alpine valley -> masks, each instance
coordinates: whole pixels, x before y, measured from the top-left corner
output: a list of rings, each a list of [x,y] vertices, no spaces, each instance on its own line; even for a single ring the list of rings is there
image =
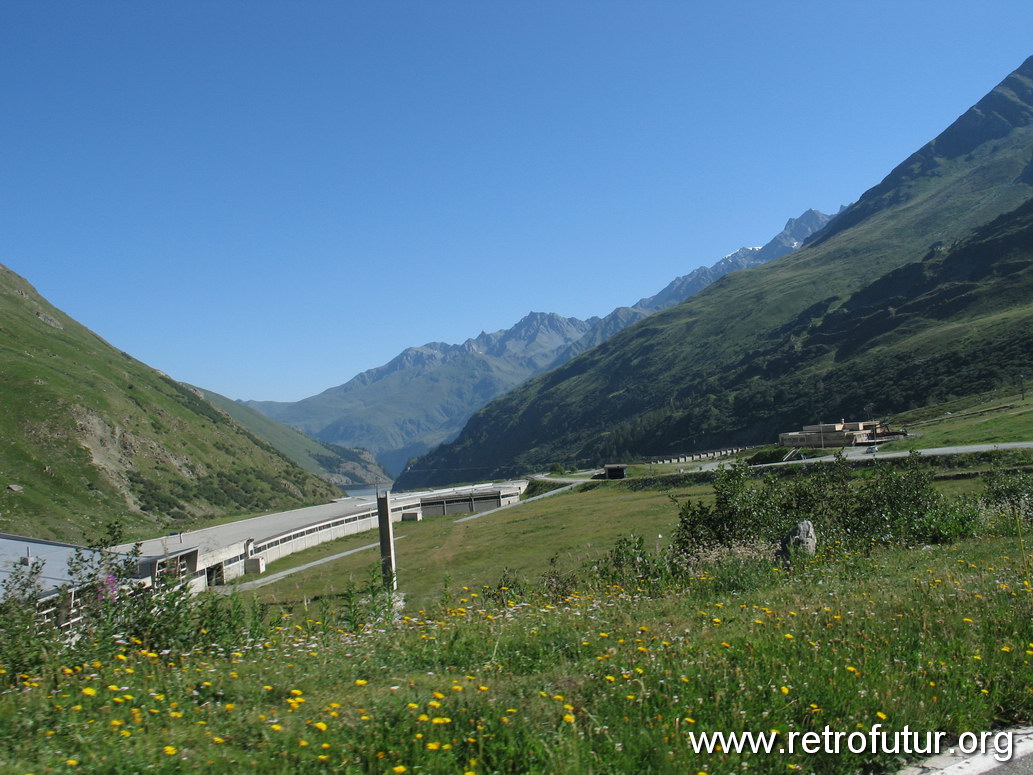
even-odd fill
[[[388,470],[399,472],[409,459],[455,437],[476,410],[534,376],[556,368],[636,322],[685,300],[730,272],[764,264],[793,251],[828,223],[831,217],[812,209],[790,220],[782,231],[762,247],[743,247],[712,264],[675,279],[657,294],[617,309],[605,316],[582,320],[551,313],[531,312],[509,329],[479,335],[460,344],[431,343],[406,349],[387,364],[364,372],[344,384],[297,402],[248,401],[244,403],[276,420],[295,427],[331,445],[369,449]]]
[[[489,404],[472,417],[455,440],[410,463],[396,486],[411,487],[513,475],[557,462],[586,464],[772,440],[778,432],[805,423],[865,415],[866,405],[880,414],[992,388],[1028,372],[1033,342],[1033,64],[1032,57],[933,140],[915,152],[802,246],[774,261],[726,275],[684,301],[637,322]]]

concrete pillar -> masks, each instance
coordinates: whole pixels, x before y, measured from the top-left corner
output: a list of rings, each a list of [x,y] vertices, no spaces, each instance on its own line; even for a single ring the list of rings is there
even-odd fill
[[[389,493],[386,492],[382,495],[378,494],[377,501],[382,574],[385,588],[391,591],[397,590],[396,566],[393,533],[393,526],[391,520]]]

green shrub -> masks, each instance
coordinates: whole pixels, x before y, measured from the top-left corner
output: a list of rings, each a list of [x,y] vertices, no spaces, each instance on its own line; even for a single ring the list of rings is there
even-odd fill
[[[29,566],[15,565],[0,586],[0,663],[8,672],[16,674],[40,669],[61,645],[61,638],[56,628],[40,620],[36,604],[40,596],[40,579],[44,564],[37,559]]]
[[[1013,519],[1022,519],[1028,521],[1033,517],[1033,475],[1025,471],[1008,471],[1001,461],[995,461],[990,471],[984,475],[985,497],[987,501],[1002,509]]]
[[[681,504],[673,545],[676,552],[684,556],[742,543],[776,543],[801,520],[811,520],[825,550],[858,551],[875,545],[943,543],[974,534],[981,515],[977,503],[970,499],[949,499],[933,487],[933,471],[915,453],[898,465],[877,464],[854,479],[849,464],[840,454],[833,462],[817,464],[789,475],[768,475],[759,483],[751,479],[748,465],[741,461],[715,474],[713,506],[691,500]],[[1007,485],[1019,493],[1009,502],[1028,503],[1020,485]],[[998,488],[1002,493],[1008,488],[1002,483]]]
[[[159,576],[149,588],[136,580],[139,549],[121,555],[105,548],[120,543],[124,537],[117,523],[110,524],[105,537],[75,554],[69,562],[70,581],[54,600],[59,615],[75,610],[81,618],[72,634],[61,629],[61,616],[43,620],[36,612],[41,593],[39,582],[42,566],[38,564],[11,574],[0,589],[0,665],[21,671],[35,669],[56,656],[84,660],[99,653],[114,653],[129,640],[151,651],[168,650],[184,651],[215,644],[229,644],[260,624],[265,614],[256,604],[247,605],[234,594],[226,596],[213,592],[193,594],[184,579],[170,574]]]

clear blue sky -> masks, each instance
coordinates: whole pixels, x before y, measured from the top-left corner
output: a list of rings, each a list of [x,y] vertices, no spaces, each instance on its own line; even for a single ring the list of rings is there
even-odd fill
[[[173,2],[5,0],[0,12],[0,261],[27,278],[51,301],[120,348],[175,377],[238,398],[296,400],[342,382],[412,346],[435,340],[451,342],[510,326],[531,309],[587,318],[654,293],[674,278],[744,245],[762,244],[808,207],[831,212],[856,198],[1033,54],[1033,4],[1029,0],[969,2],[663,2],[435,0],[347,2],[177,0]]]

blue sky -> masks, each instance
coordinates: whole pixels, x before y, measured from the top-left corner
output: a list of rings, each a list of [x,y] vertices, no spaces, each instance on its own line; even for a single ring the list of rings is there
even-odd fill
[[[32,282],[49,300],[117,346],[179,379],[239,398],[298,400],[387,361],[405,347],[436,340],[451,342],[510,326],[531,309],[587,318],[654,293],[674,278],[744,245],[762,244],[808,207],[831,212],[854,199],[968,108],[1033,53],[1033,2],[949,2],[534,2],[451,1],[299,2],[60,2],[10,0],[0,5],[0,261]]]

